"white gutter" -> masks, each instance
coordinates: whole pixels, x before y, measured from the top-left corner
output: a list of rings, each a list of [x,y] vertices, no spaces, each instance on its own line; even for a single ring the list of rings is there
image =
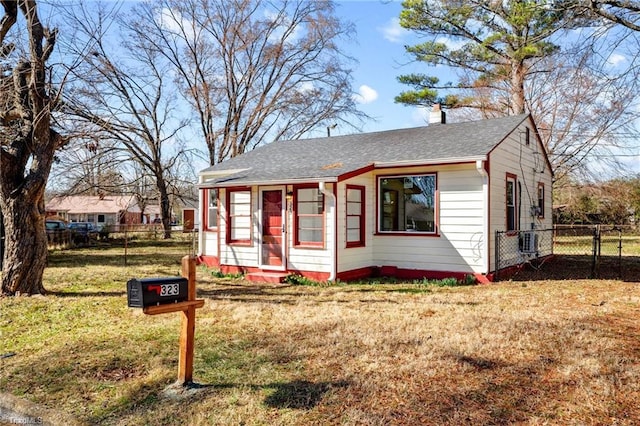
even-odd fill
[[[198,188],[222,188],[242,186],[264,186],[287,185],[330,182],[334,183],[338,181],[338,177],[324,177],[322,178],[304,178],[288,179],[270,180],[248,181],[244,181],[238,182],[234,181],[230,182],[220,182],[213,184],[209,181],[205,181],[197,185]]]
[[[241,168],[237,169],[228,169],[212,171],[202,171],[199,173],[200,177],[200,181],[201,183],[211,179],[215,179],[226,176],[239,173],[249,170],[251,168]]]
[[[336,214],[336,209],[337,203],[335,194],[333,192],[326,189],[324,181],[320,181],[318,187],[320,192],[327,197],[332,200],[333,210],[334,236],[334,246],[331,252],[331,270],[330,275],[327,281],[335,281],[337,274],[337,267],[336,263],[337,251],[337,230],[335,229],[337,225]]]
[[[483,208],[483,242],[484,240],[483,249],[484,269],[487,274],[490,272],[489,251],[490,242],[489,227],[489,201],[489,177],[487,172],[485,169],[485,160],[476,160],[476,169],[483,179],[483,199],[485,204],[485,208]]]
[[[416,159],[399,161],[385,162],[375,162],[374,165],[377,168],[402,167],[414,166],[437,165],[455,164],[464,163],[471,163],[486,160],[486,156],[474,156],[472,157],[463,157],[435,159]]]

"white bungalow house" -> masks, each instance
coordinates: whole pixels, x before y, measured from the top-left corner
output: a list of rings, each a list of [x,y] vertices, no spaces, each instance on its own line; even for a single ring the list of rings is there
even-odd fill
[[[496,269],[495,231],[506,231],[517,252],[519,230],[549,229],[552,225],[551,202],[552,172],[548,158],[531,116],[526,115],[444,125],[444,113],[433,111],[437,121],[424,127],[312,139],[274,142],[201,171],[198,179],[202,217],[199,235],[199,261],[228,273],[246,272],[249,279],[269,281],[293,272],[315,280],[350,280],[378,274],[409,278],[435,278],[475,276],[481,281],[490,281]]]

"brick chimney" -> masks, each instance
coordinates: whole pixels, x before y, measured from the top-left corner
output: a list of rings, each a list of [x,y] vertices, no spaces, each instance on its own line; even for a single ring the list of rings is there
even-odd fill
[[[437,104],[434,104],[432,110],[429,115],[429,125],[440,124],[445,124],[446,122],[446,114],[445,112],[441,110],[441,106],[439,103],[435,103]]]

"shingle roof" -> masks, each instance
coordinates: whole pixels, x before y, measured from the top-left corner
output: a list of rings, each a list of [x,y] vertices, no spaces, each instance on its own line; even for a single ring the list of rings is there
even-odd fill
[[[301,181],[334,180],[343,175],[380,163],[400,163],[405,162],[431,164],[459,159],[483,158],[527,118],[527,114],[515,116],[451,124],[443,124],[378,132],[298,140],[273,142],[205,169],[201,173],[214,175],[228,171],[232,174],[208,180],[206,185],[224,186]]]

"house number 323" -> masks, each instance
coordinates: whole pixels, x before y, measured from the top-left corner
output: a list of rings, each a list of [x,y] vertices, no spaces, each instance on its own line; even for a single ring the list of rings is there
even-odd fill
[[[175,296],[179,295],[179,284],[175,283],[177,284],[165,284],[161,285],[161,291],[160,296]]]

